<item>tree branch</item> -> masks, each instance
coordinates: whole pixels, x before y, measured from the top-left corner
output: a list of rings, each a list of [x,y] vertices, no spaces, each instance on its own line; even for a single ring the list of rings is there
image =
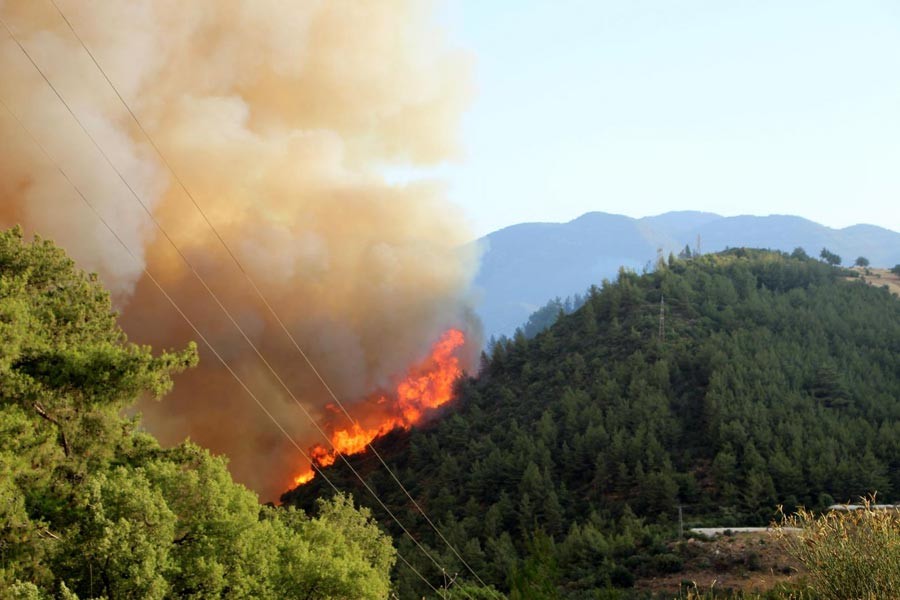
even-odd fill
[[[66,457],[70,457],[70,448],[63,428],[59,421],[49,415],[39,402],[34,402],[34,407],[38,415],[54,425],[58,428],[61,439],[61,443]]]

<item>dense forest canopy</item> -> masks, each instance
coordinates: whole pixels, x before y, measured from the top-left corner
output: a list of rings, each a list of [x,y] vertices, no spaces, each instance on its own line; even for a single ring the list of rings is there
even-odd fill
[[[622,269],[616,280],[591,289],[581,308],[530,339],[523,331],[494,345],[478,376],[459,381],[457,407],[430,426],[379,440],[380,451],[452,543],[483,578],[517,597],[593,597],[596,589],[629,586],[636,577],[679,570],[680,564],[664,543],[675,536],[680,508],[687,524],[758,525],[771,521],[778,505],[820,508],[877,491],[879,500],[896,499],[900,487],[900,302],[887,291],[853,279],[854,273],[796,253],[735,249],[720,254],[670,260],[644,276]],[[367,481],[443,560],[464,575],[466,570],[366,455],[355,458]],[[286,502],[306,507],[323,489],[319,480],[285,495]],[[338,464],[328,474],[342,486],[354,487],[353,479]],[[418,590],[416,582],[402,567],[399,574],[405,597]]]
[[[395,552],[389,537],[380,532],[367,510],[357,510],[347,495],[316,503],[315,517],[298,510],[261,506],[256,495],[231,480],[224,460],[188,442],[166,450],[140,428],[138,420],[120,415],[142,392],[160,396],[171,388],[173,375],[197,363],[195,347],[153,355],[150,348],[132,345],[117,325],[108,295],[95,278],[77,270],[63,252],[48,241],[23,242],[19,229],[0,233],[0,598],[56,598],[387,598]]]

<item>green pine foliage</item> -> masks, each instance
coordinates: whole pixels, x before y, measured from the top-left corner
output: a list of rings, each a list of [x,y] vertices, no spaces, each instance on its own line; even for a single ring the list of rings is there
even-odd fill
[[[665,543],[676,537],[679,505],[688,525],[767,525],[778,505],[816,508],[874,493],[885,502],[900,495],[900,302],[885,290],[846,280],[848,272],[802,254],[735,249],[723,253],[669,261],[643,277],[623,269],[616,279],[590,291],[583,307],[531,339],[522,334],[495,344],[477,376],[459,381],[457,407],[432,425],[379,440],[380,451],[452,543],[482,578],[513,597],[595,598],[604,590],[630,587],[638,577],[679,571],[680,560]],[[449,568],[470,580],[465,569],[385,475],[363,454],[356,462],[370,484]],[[286,500],[305,507],[322,489],[316,481],[285,496]],[[422,592],[402,566],[398,572],[403,598]],[[339,464],[328,475],[345,487],[355,483]],[[433,567],[413,553],[417,568],[435,575]],[[664,331],[660,336],[660,305],[664,296]]]
[[[132,419],[120,416],[140,393],[161,396],[172,387],[172,376],[197,363],[196,347],[154,355],[149,348],[130,344],[118,326],[108,296],[96,279],[77,270],[63,252],[48,241],[23,242],[20,229],[0,233],[0,598],[62,599],[93,598],[387,598],[395,555],[390,539],[378,529],[367,510],[357,510],[348,496],[317,502],[316,514],[260,506],[257,496],[231,480],[225,461],[188,442],[165,450]]]

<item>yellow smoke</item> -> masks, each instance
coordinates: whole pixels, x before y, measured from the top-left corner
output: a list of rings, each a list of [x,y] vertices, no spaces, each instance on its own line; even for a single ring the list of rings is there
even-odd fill
[[[430,3],[413,0],[339,0],[292,2],[269,0],[57,1],[195,198],[342,399],[357,400],[418,359],[446,328],[469,323],[466,296],[476,257],[461,249],[467,237],[465,222],[435,184],[389,185],[379,173],[389,165],[432,165],[459,154],[454,132],[469,94],[467,57],[448,46],[432,19]],[[194,336],[141,272],[147,266],[303,446],[322,441],[217,308],[5,31],[0,33],[0,97],[35,134],[145,263],[134,264],[6,113],[0,110],[0,225],[20,224],[63,245],[83,268],[99,272],[114,294],[131,338],[160,347],[178,346]],[[304,402],[320,415],[326,394],[245,281],[48,0],[0,0],[0,15],[50,78],[145,203]],[[269,498],[277,497],[301,459],[211,355],[202,352],[202,367],[179,381],[174,394],[160,403],[142,403],[146,426],[168,443],[188,437],[230,456],[234,475]]]

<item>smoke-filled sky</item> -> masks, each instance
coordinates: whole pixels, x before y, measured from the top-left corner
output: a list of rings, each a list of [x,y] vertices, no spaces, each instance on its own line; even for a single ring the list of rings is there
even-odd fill
[[[476,56],[476,97],[464,120],[465,161],[433,173],[450,181],[450,197],[462,205],[480,234],[521,221],[565,221],[593,209],[639,217],[671,210],[704,210],[725,214],[797,214],[836,228],[864,221],[900,231],[900,3],[893,0],[559,0],[460,0],[444,4],[443,17],[452,38]]]
[[[282,2],[254,0],[57,1],[186,185],[340,397],[351,404],[404,375],[407,366],[421,360],[446,329],[459,326],[477,339],[466,296],[477,258],[461,244],[470,237],[462,214],[434,184],[388,185],[378,170],[395,163],[428,166],[459,155],[458,120],[471,95],[470,57],[445,43],[427,2],[412,0]],[[99,272],[123,314],[122,323],[132,339],[158,348],[179,347],[196,337],[142,274],[145,266],[156,276],[284,425],[303,445],[324,442],[240,337],[5,31],[0,34],[0,97],[49,150],[143,262],[131,260],[7,113],[0,108],[0,227],[18,223],[63,245],[82,268]],[[0,14],[152,212],[305,405],[317,416],[326,412],[327,395],[241,275],[48,0],[0,0]],[[142,402],[146,426],[168,444],[189,437],[230,457],[233,473],[268,499],[278,498],[300,465],[298,454],[206,350],[201,347],[201,367],[177,379],[175,392],[160,403]]]

